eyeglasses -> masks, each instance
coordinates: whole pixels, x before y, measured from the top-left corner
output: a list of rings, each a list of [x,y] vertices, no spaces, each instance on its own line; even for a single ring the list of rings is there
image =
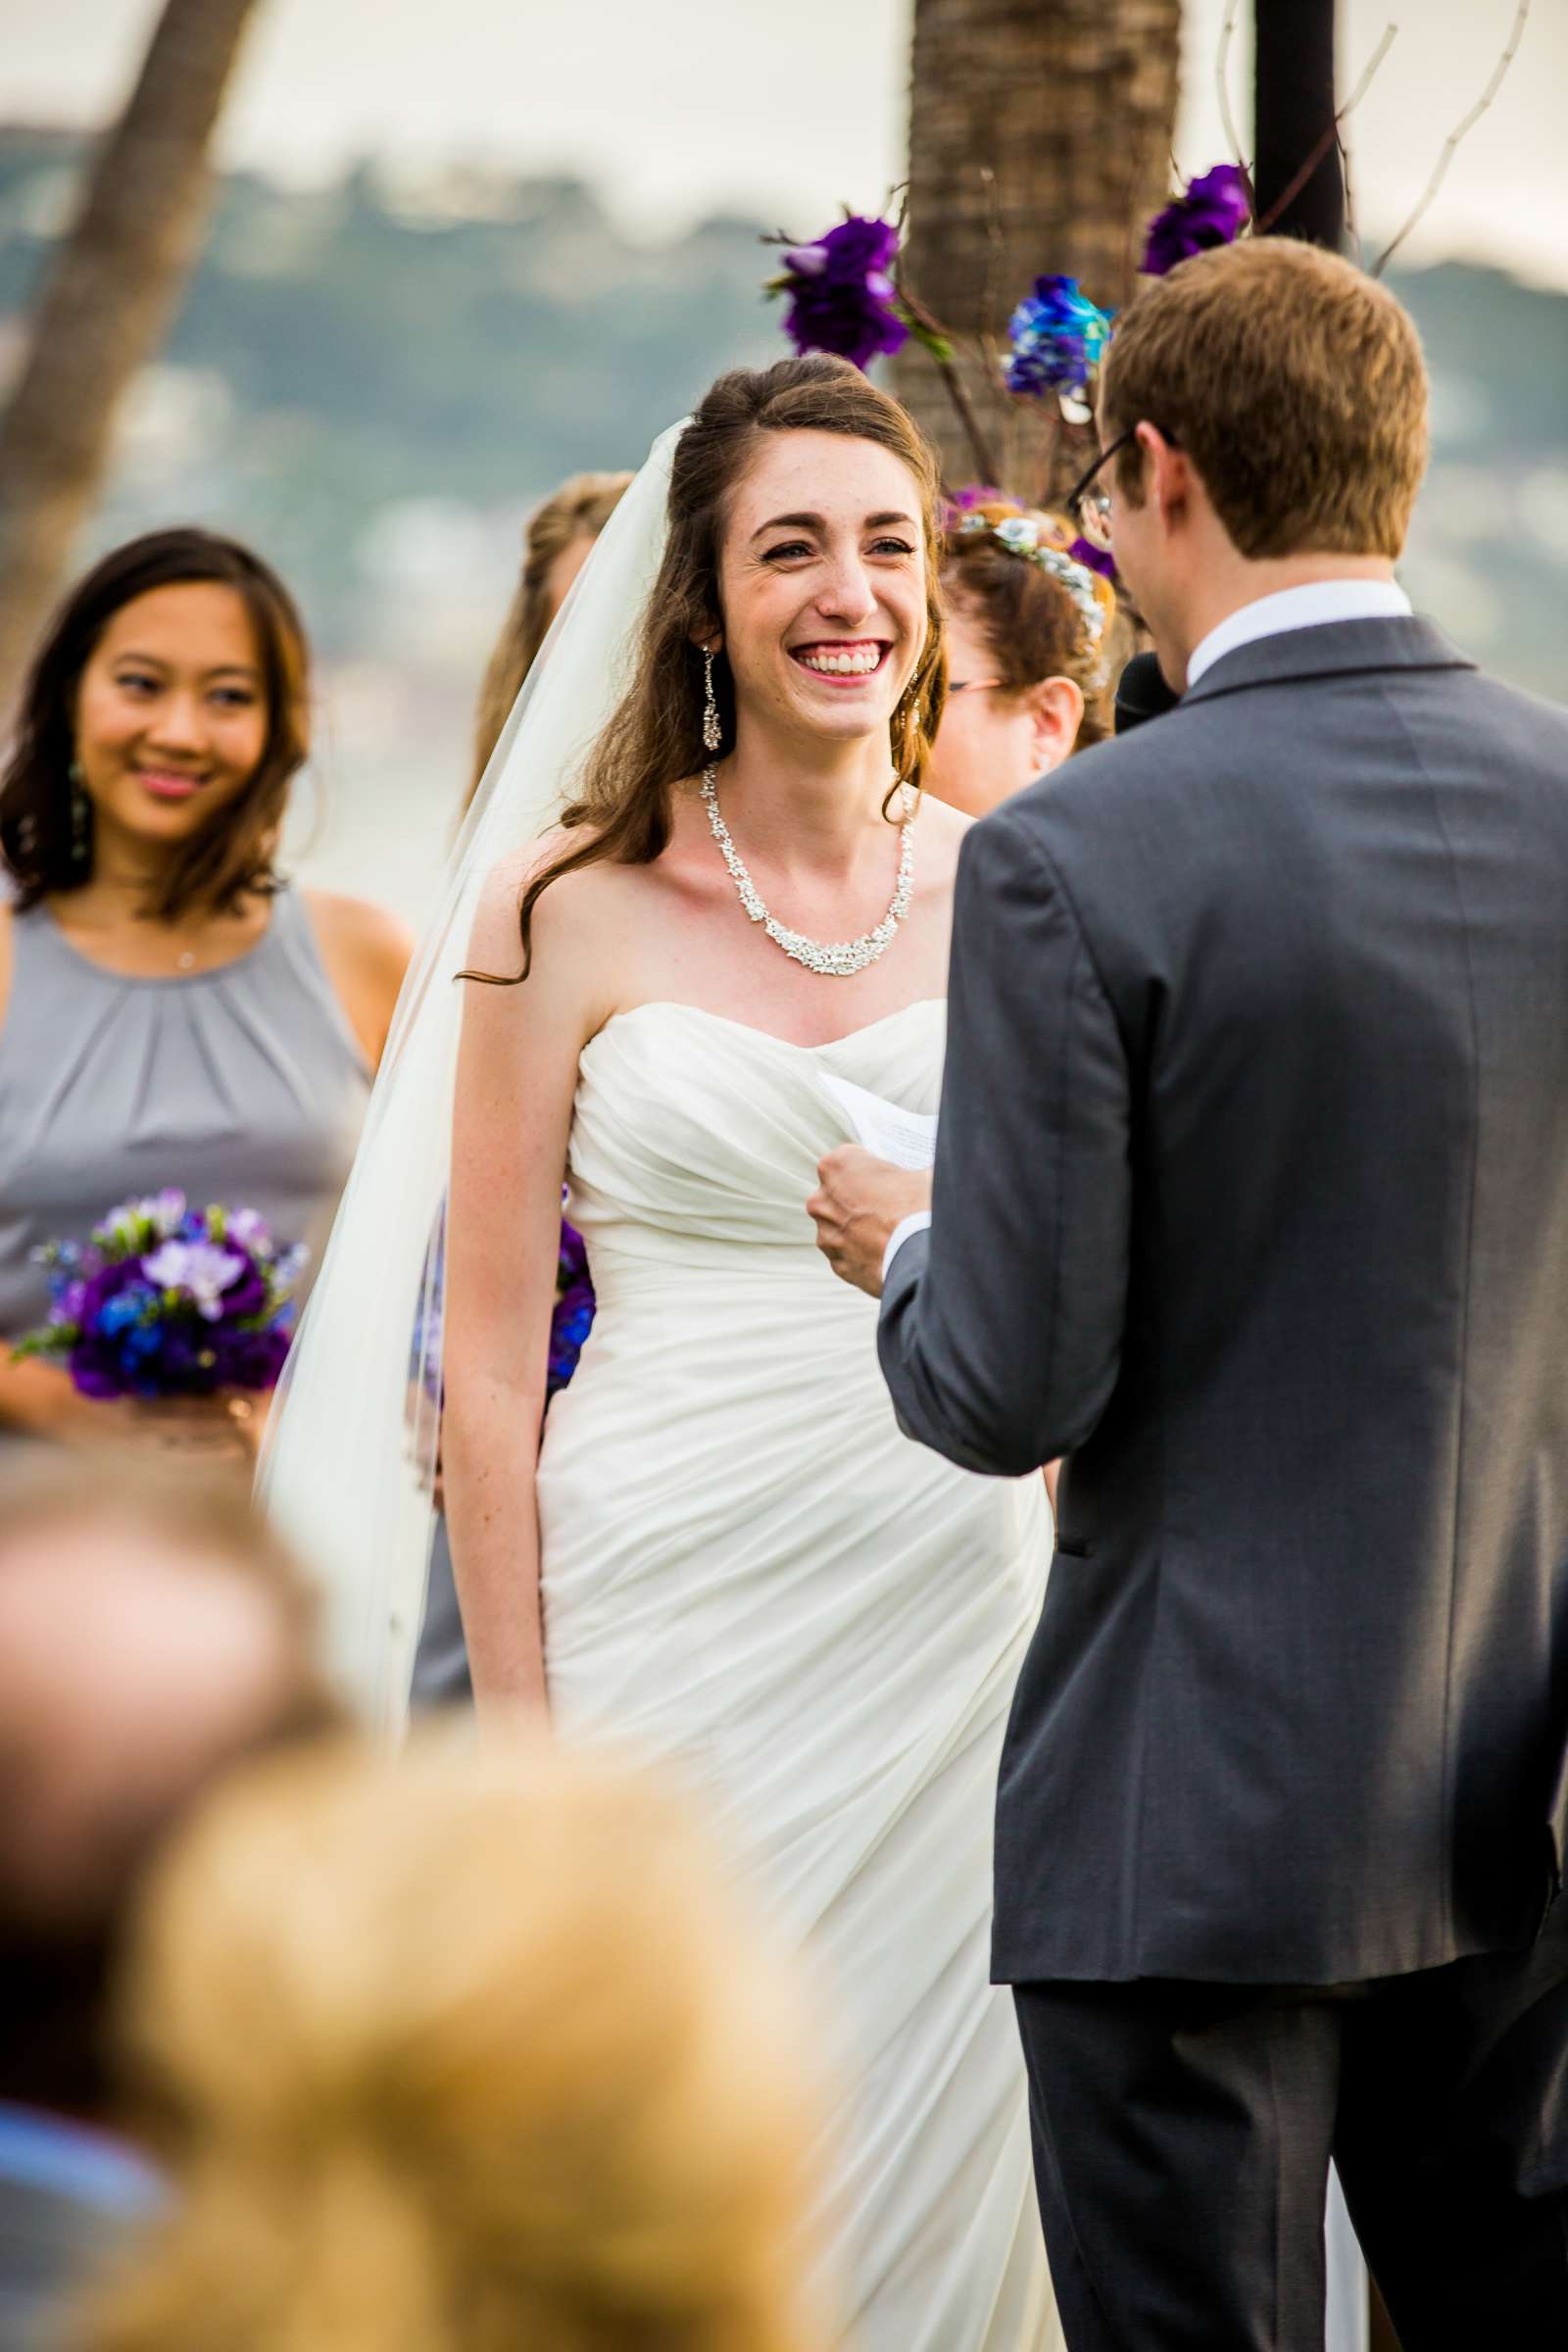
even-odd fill
[[[1135,423],[1101,451],[1089,468],[1067,494],[1063,504],[1084,539],[1102,553],[1112,553],[1111,500],[1108,487],[1096,479],[1109,461],[1136,440],[1138,427]],[[1179,446],[1168,431],[1163,438],[1173,448]]]
[[[947,692],[949,699],[966,693],[973,694],[1002,688],[1004,682],[998,678],[987,678],[956,680],[949,678]]]

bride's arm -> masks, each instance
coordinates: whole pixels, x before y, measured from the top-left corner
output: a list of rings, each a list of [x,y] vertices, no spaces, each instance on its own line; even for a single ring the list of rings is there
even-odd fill
[[[545,1703],[535,1477],[558,1258],[563,1176],[580,1047],[598,1021],[586,1001],[587,977],[564,933],[564,903],[575,895],[569,878],[543,894],[534,922],[534,966],[523,985],[504,988],[467,981],[457,1077],[445,1281],[443,1458],[453,1558],[476,1702],[480,1709]],[[491,877],[475,925],[469,962],[476,969],[510,975],[520,967],[516,906],[523,868],[513,864]]]

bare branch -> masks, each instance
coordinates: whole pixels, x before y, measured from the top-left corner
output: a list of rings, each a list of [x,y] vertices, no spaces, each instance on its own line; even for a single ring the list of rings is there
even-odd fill
[[[1489,81],[1480,98],[1446,139],[1426,189],[1408,218],[1375,263],[1371,275],[1380,277],[1392,257],[1423,218],[1437,196],[1458,146],[1493,103],[1518,52],[1530,12],[1531,0],[1519,0],[1512,30]]]
[[[1231,108],[1228,80],[1229,54],[1240,15],[1241,0],[1227,0],[1216,61],[1216,83],[1222,124],[1232,156],[1237,165],[1245,169],[1245,161],[1242,144]]]
[[[1365,70],[1349,96],[1339,110],[1337,121],[1343,123],[1361,103],[1382,66],[1397,35],[1398,29],[1396,23],[1390,22]]]
[[[1345,195],[1346,228],[1354,250],[1358,267],[1365,268],[1365,255],[1358,224],[1350,152],[1343,136],[1338,140]]]
[[[984,481],[992,484],[999,480],[996,457],[969,400],[955,360],[927,341],[924,346],[938,370]],[[919,326],[924,328],[938,346],[949,344],[948,332],[912,292],[901,272],[896,281],[901,302]]]

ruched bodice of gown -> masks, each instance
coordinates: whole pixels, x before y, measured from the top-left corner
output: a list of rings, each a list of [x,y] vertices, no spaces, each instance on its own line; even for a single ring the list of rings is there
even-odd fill
[[[1038,2352],[1058,2342],[1030,2183],[1024,2075],[1007,2000],[988,1985],[992,1794],[1005,1712],[1047,1574],[1051,1531],[1042,1481],[981,1481],[902,1437],[877,1367],[875,1302],[836,1281],[804,1208],[822,1153],[853,1138],[846,1114],[820,1081],[828,1070],[914,1110],[937,1107],[946,1007],[928,1001],[818,1048],[802,1048],[688,1005],[652,1004],[612,1019],[583,1053],[569,1152],[570,1216],[586,1236],[599,1307],[574,1382],[551,1405],[539,1466],[546,1651],[554,1713],[564,1733],[603,1734],[673,1765],[703,1788],[744,1868],[807,1966],[838,2100],[824,2161],[820,2244],[844,2315],[839,2340],[870,2352]]]

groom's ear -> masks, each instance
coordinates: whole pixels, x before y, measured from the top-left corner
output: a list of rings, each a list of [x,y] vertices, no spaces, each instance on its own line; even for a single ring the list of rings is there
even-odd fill
[[[1184,514],[1191,507],[1193,490],[1198,477],[1186,453],[1152,424],[1142,421],[1136,431],[1143,458],[1144,502],[1152,504],[1166,523]]]

